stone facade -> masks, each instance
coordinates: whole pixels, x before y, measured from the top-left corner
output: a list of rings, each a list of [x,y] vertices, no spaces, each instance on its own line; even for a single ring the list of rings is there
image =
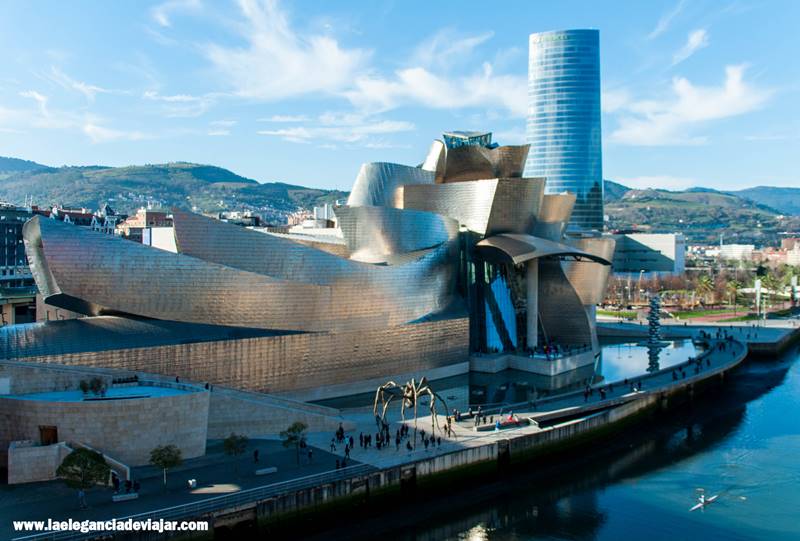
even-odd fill
[[[22,440],[39,441],[39,426],[56,426],[58,441],[84,443],[126,464],[134,466],[148,463],[151,450],[160,445],[175,444],[181,449],[184,458],[202,456],[205,452],[209,405],[209,393],[201,389],[195,391],[172,395],[130,399],[62,402],[43,400],[27,400],[22,397],[0,397],[0,447],[7,449],[11,441]]]
[[[64,443],[43,446],[37,445],[31,440],[12,442],[8,449],[8,484],[14,484],[44,481],[56,479],[56,471],[63,460],[72,450]]]

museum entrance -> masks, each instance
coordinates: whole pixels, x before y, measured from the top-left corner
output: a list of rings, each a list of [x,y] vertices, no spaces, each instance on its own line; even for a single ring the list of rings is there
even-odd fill
[[[58,435],[56,426],[39,426],[40,435],[40,439],[41,445],[49,445],[54,444],[58,442]]]

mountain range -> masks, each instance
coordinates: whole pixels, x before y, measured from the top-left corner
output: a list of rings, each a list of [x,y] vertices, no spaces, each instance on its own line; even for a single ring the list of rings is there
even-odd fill
[[[182,162],[121,167],[93,166],[72,166],[52,167],[13,158],[0,158],[0,200],[21,205],[27,200],[44,207],[57,204],[70,207],[84,207],[95,210],[106,202],[118,212],[131,213],[145,204],[165,208],[175,207],[205,212],[224,210],[253,210],[269,216],[284,214],[346,197],[347,192],[311,188],[278,182],[260,183],[220,167]]]
[[[120,167],[96,166],[70,166],[52,167],[25,160],[0,157],[0,200],[18,204],[31,200],[40,206],[59,205],[97,209],[104,203],[108,203],[119,212],[129,213],[146,204],[167,208],[175,207],[205,212],[224,210],[252,210],[276,219],[289,212],[346,198],[346,191],[318,189],[278,182],[259,182],[216,166],[180,162]],[[605,208],[608,229],[659,232],[683,232],[691,242],[717,242],[721,233],[727,242],[773,243],[781,232],[800,231],[800,189],[762,186],[736,191],[722,191],[706,188],[693,188],[682,191],[655,189],[633,189],[610,180],[605,180]]]

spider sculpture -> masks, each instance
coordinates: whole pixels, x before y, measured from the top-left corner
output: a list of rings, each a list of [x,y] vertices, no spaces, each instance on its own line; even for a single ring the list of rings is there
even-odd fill
[[[401,418],[404,422],[406,408],[413,408],[414,414],[414,442],[416,440],[418,405],[420,399],[426,396],[430,398],[429,405],[433,434],[438,427],[441,432],[436,409],[437,398],[448,412],[446,402],[436,393],[432,389],[428,383],[427,378],[423,377],[418,382],[413,378],[401,386],[391,380],[377,389],[374,403],[373,412],[379,428],[388,432],[388,424],[385,419],[388,408],[394,399],[399,398],[401,402]]]

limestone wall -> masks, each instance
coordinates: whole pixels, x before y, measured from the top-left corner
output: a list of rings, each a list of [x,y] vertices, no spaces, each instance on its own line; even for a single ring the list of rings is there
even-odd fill
[[[11,441],[20,440],[40,441],[39,426],[57,426],[58,441],[81,442],[133,466],[148,463],[151,449],[160,445],[175,444],[182,450],[184,459],[205,454],[209,404],[209,392],[199,391],[168,396],[117,400],[62,402],[0,397],[0,446],[5,449]]]
[[[65,457],[72,451],[64,442],[45,446],[36,445],[32,440],[23,442],[13,442],[8,448],[8,484],[13,484],[44,481],[56,479],[56,471]]]

